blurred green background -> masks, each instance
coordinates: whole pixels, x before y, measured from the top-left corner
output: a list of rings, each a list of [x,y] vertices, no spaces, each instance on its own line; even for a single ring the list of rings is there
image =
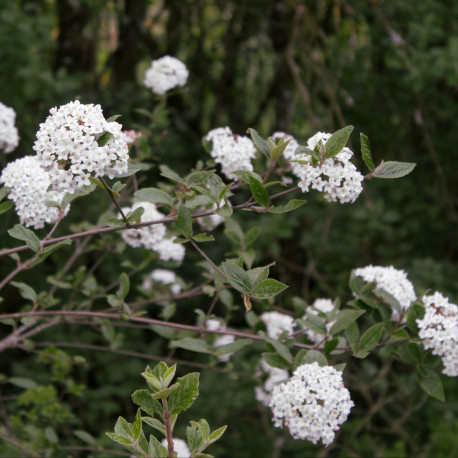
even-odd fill
[[[317,131],[332,132],[350,123],[355,126],[351,144],[359,170],[366,171],[358,153],[360,131],[369,136],[376,164],[383,159],[416,162],[415,172],[402,180],[370,180],[355,204],[329,205],[316,193],[307,195],[308,204],[292,214],[244,218],[243,228],[259,225],[262,231],[256,246],[255,266],[276,260],[275,275],[307,302],[319,297],[350,299],[347,286],[349,270],[369,264],[390,265],[406,270],[419,295],[429,289],[440,291],[454,302],[458,296],[457,270],[458,86],[458,2],[442,0],[355,1],[331,0],[167,0],[104,1],[100,0],[11,0],[0,2],[0,101],[15,109],[21,142],[13,154],[0,156],[2,164],[31,153],[39,123],[44,122],[50,108],[78,98],[84,103],[101,103],[106,117],[120,113],[124,129],[146,127],[140,158],[153,166],[144,177],[144,185],[154,185],[159,176],[157,163],[165,163],[182,173],[208,157],[200,140],[212,128],[228,125],[238,135],[253,127],[264,136],[283,130],[303,143]],[[455,380],[444,377],[448,404],[425,398],[417,386],[415,375],[398,363],[377,358],[356,362],[348,375],[353,396],[357,405],[335,444],[326,450],[291,438],[270,426],[269,412],[254,401],[254,380],[243,375],[258,361],[251,351],[237,353],[234,365],[242,371],[204,371],[200,397],[188,417],[206,417],[214,427],[230,424],[224,438],[208,451],[219,457],[400,456],[453,456],[457,455],[458,407]],[[129,393],[143,385],[139,375],[148,361],[116,354],[69,349],[68,354],[83,354],[89,366],[69,369],[76,381],[86,386],[83,397],[57,397],[74,415],[56,426],[70,445],[78,443],[69,429],[86,430],[96,438],[112,428],[117,415],[133,416]],[[168,96],[164,105],[142,84],[143,74],[152,60],[168,54],[183,60],[191,72],[185,89]],[[0,353],[1,371],[9,376],[34,377],[37,383],[59,383],[33,355],[20,349]],[[164,356],[168,352],[166,344],[146,331],[126,330],[123,349]],[[42,341],[105,342],[90,329],[68,327],[39,335]],[[88,207],[77,203],[72,213],[94,223],[107,207],[107,199]],[[212,258],[220,262],[230,245],[219,229],[221,241],[207,249]],[[117,278],[116,264],[105,263],[96,280],[105,285]],[[183,314],[174,317],[178,322],[193,321],[194,302],[178,305]],[[10,287],[1,306],[5,312],[14,311],[18,293]],[[207,365],[205,357],[180,350],[174,356]],[[66,260],[62,254],[42,267],[48,275]],[[17,222],[12,211],[0,219],[2,233]],[[190,261],[179,269],[183,277],[192,280],[196,275]],[[231,326],[247,326],[240,311],[231,317]],[[11,268],[12,260],[0,260],[2,279]],[[81,262],[92,265],[98,256],[97,247]],[[11,388],[11,406],[20,390]],[[2,235],[2,248],[14,242]],[[30,422],[48,422],[37,414]],[[143,113],[154,111],[154,124]],[[384,378],[377,378],[383,368],[389,370]],[[275,305],[289,308],[280,298]],[[190,252],[186,261],[198,259]],[[134,260],[142,256],[128,252]],[[180,365],[182,373],[191,369]],[[5,445],[4,453],[14,453]]]

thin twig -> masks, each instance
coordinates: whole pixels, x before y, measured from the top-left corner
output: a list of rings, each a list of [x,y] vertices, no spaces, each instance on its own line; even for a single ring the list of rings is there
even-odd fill
[[[227,277],[225,273],[204,253],[200,248],[195,241],[191,239],[190,241],[194,248],[200,253],[202,257],[207,260],[218,273],[223,276],[223,278],[227,279]]]

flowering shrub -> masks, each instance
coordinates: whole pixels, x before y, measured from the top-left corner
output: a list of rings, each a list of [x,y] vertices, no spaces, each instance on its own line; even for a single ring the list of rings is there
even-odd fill
[[[353,299],[343,304],[338,298],[318,298],[310,305],[288,291],[288,285],[278,280],[274,263],[257,266],[254,248],[261,229],[238,224],[236,215],[273,216],[293,212],[307,202],[291,197],[296,192],[320,191],[328,202],[351,203],[358,198],[369,180],[399,178],[409,174],[416,164],[388,161],[375,166],[367,136],[360,134],[361,156],[369,172],[364,176],[351,161],[355,154],[346,146],[353,127],[349,125],[332,134],[318,132],[303,145],[286,133],[278,132],[264,139],[255,129],[248,129],[249,137],[234,135],[229,127],[212,129],[203,139],[210,155],[185,174],[160,164],[161,177],[153,188],[142,185],[149,165],[129,155],[128,145],[145,137],[124,133],[115,118],[105,119],[100,106],[76,101],[50,110],[51,115],[40,126],[34,148],[37,154],[10,162],[2,171],[0,197],[13,201],[0,203],[0,212],[7,213],[14,204],[20,222],[2,235],[2,240],[19,240],[25,244],[0,250],[0,257],[11,256],[16,264],[0,283],[0,291],[10,284],[26,302],[17,310],[3,313],[0,318],[9,331],[0,342],[0,350],[16,348],[32,351],[36,337],[50,327],[89,324],[109,343],[111,350],[121,352],[124,336],[114,326],[140,329],[153,334],[159,351],[167,347],[172,360],[176,351],[199,353],[213,367],[220,365],[219,377],[242,371],[258,382],[252,397],[271,408],[274,426],[287,429],[293,438],[331,446],[339,429],[350,416],[352,384],[344,383],[347,367],[374,354],[389,355],[415,367],[422,390],[441,401],[445,399],[437,366],[442,363],[444,375],[457,376],[457,307],[439,293],[418,298],[405,272],[392,267],[369,266],[352,271],[349,284]],[[203,451],[223,434],[225,427],[210,432],[207,420],[192,421],[186,432],[188,448],[172,435],[177,417],[193,403],[198,393],[198,373],[185,375],[172,384],[176,368],[162,362],[142,374],[150,389],[136,391],[131,398],[140,407],[132,424],[120,416],[109,437],[137,456],[174,456],[174,447],[180,456],[206,457]],[[51,426],[35,437],[26,427],[28,417],[40,422],[34,408],[39,390],[53,407],[58,396],[52,388],[31,386],[12,377],[6,381],[29,390],[20,401],[27,407],[11,427],[25,432],[9,442],[23,451],[40,453],[55,446],[57,434]],[[160,95],[187,82],[188,73],[183,63],[168,56],[153,62],[145,77],[145,85]],[[56,237],[62,220],[71,219],[75,206],[97,201],[100,188],[111,205],[103,209],[97,224],[68,224],[70,232]],[[56,275],[45,275],[51,289],[39,292],[17,276],[47,260],[66,258]],[[55,376],[70,394],[79,393],[77,384],[70,382],[66,357],[50,344],[44,357],[60,361]],[[108,252],[116,254],[118,262],[112,264],[117,280],[105,286],[93,273]],[[177,313],[177,301],[197,297],[200,303],[192,317]],[[221,242],[221,226],[232,247],[226,249],[224,259],[213,259],[211,244]],[[76,264],[83,254],[101,253],[92,267]],[[54,423],[58,428],[72,414],[57,409]],[[155,435],[145,436],[144,423],[166,438],[162,443]],[[229,323],[234,316],[247,321],[247,327],[236,328]],[[239,359],[248,346],[254,365]],[[26,227],[41,229],[47,224],[54,226],[39,234]],[[200,260],[190,265],[190,252]],[[182,267],[183,275],[177,276],[174,269]],[[46,422],[54,417],[46,410]],[[101,350],[96,344],[87,349]],[[134,359],[139,353],[128,352]]]

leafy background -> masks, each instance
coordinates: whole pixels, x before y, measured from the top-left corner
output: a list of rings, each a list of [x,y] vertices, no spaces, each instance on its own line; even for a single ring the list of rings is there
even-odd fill
[[[209,129],[226,125],[241,135],[251,126],[265,136],[281,129],[303,142],[317,131],[332,132],[348,124],[355,125],[352,148],[357,152],[359,131],[369,136],[377,164],[381,159],[417,162],[413,175],[397,181],[372,180],[355,204],[329,205],[314,193],[307,196],[308,203],[292,214],[238,219],[244,231],[257,225],[262,232],[255,244],[255,266],[276,261],[275,277],[288,284],[294,294],[311,303],[317,297],[349,299],[348,278],[351,269],[371,264],[405,269],[420,295],[430,288],[456,300],[458,156],[456,152],[456,120],[458,116],[458,4],[447,0],[358,1],[204,0],[200,1],[16,0],[0,3],[0,101],[16,110],[21,144],[11,156],[0,155],[1,165],[31,152],[35,134],[49,109],[79,97],[83,103],[100,103],[107,117],[119,112],[124,128],[144,128],[144,140],[136,156],[153,167],[142,176],[141,186],[154,186],[159,178],[158,163],[166,163],[179,172],[187,172],[199,160],[209,160],[200,140]],[[0,354],[0,365],[3,376],[20,378],[16,385],[2,382],[0,397],[22,439],[38,436],[44,447],[54,443],[56,457],[66,446],[75,457],[89,453],[76,448],[97,438],[104,447],[113,447],[104,436],[120,414],[131,420],[136,412],[129,395],[143,383],[139,374],[152,359],[166,357],[187,361],[192,367],[179,364],[179,375],[202,368],[200,396],[186,417],[208,419],[212,428],[228,423],[227,433],[209,451],[219,457],[388,456],[457,456],[458,408],[456,380],[444,377],[447,404],[429,399],[419,390],[414,371],[387,357],[374,357],[348,365],[347,382],[356,406],[333,446],[325,450],[306,442],[292,440],[287,433],[270,427],[269,411],[255,402],[253,368],[258,362],[258,344],[239,351],[227,366],[188,350],[169,350],[168,341],[150,330],[64,324],[38,335],[34,348],[13,348]],[[79,302],[91,297],[91,291],[117,281],[119,259],[137,266],[148,255],[120,246],[117,235],[90,241],[91,250],[76,265],[71,279],[98,263],[95,273],[87,276]],[[142,86],[142,75],[152,60],[168,54],[184,60],[191,74],[186,87],[161,102]],[[110,203],[98,190],[96,198],[72,206],[72,218],[62,224],[62,234],[85,227],[81,220],[95,225]],[[39,291],[49,289],[49,277],[65,264],[67,254],[61,251],[39,267],[42,275],[18,277]],[[207,246],[207,253],[219,263],[234,246],[221,227],[216,234],[218,242]],[[214,313],[230,318],[230,327],[247,327],[243,306],[231,308],[219,302]],[[198,299],[177,302],[176,321],[194,323]],[[178,270],[185,281],[202,281],[193,264],[200,258],[188,248],[186,261]],[[3,296],[2,313],[17,311],[23,304],[16,288],[7,287]],[[18,221],[11,211],[0,219],[1,234]],[[14,261],[2,259],[0,269],[3,278],[11,269]],[[294,305],[280,296],[274,305],[291,310]],[[1,442],[0,451],[4,456],[18,451]],[[47,342],[61,343],[61,347],[40,352]],[[1,248],[12,246],[13,240],[2,234]],[[141,297],[133,288],[128,300]],[[161,312],[153,307],[148,313],[156,317]],[[141,273],[130,279],[141,285]],[[107,306],[101,297],[93,304]],[[63,291],[62,302],[72,293]],[[64,348],[79,343],[79,348]]]

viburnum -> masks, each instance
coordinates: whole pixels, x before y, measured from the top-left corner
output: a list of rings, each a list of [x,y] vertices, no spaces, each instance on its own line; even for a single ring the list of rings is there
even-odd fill
[[[175,57],[169,56],[165,56],[153,61],[145,73],[143,84],[155,93],[161,95],[174,88],[177,86],[183,86],[186,84],[189,73],[185,64]]]
[[[269,405],[272,409],[274,426],[278,427],[287,426],[293,438],[309,440],[315,444],[320,440],[326,447],[334,440],[335,434],[341,424],[345,422],[354,404],[350,397],[349,391],[344,387],[341,372],[330,366],[320,367],[317,362],[301,365],[294,372],[292,377],[285,383],[281,383],[273,387],[271,400]]]
[[[407,278],[407,274],[402,270],[395,269],[393,266],[386,267],[369,265],[367,267],[355,269],[354,274],[361,277],[368,283],[375,281],[377,288],[384,290],[393,296],[398,302],[402,311],[405,312],[410,306],[412,302],[416,300],[416,295],[412,284]],[[393,308],[391,320],[396,321],[400,319],[400,312],[394,309]]]
[[[170,291],[175,295],[179,294],[182,289],[181,285],[177,282],[177,278],[175,272],[171,270],[165,269],[154,269],[151,273],[143,282],[142,287],[145,289],[153,289],[153,281],[170,287]]]
[[[166,261],[171,260],[180,261],[184,258],[185,250],[183,246],[178,244],[173,243],[172,239],[166,237],[166,227],[162,222],[144,227],[133,229],[127,229],[122,232],[122,237],[127,244],[133,247],[138,247],[142,246],[158,253],[161,260]],[[144,207],[144,212],[141,217],[141,222],[147,222],[164,219],[164,215],[159,212],[154,204],[147,202],[135,202],[132,207],[126,210],[127,212],[132,211],[140,207]]]
[[[289,379],[289,374],[287,370],[272,367],[263,360],[261,360],[261,366],[262,370],[257,375],[269,374],[265,381],[262,387],[255,387],[255,396],[257,401],[262,402],[265,406],[269,406],[271,398],[271,393],[274,386],[280,382]]]
[[[307,313],[315,315],[321,314],[319,313],[326,314],[334,310],[335,307],[331,299],[321,298],[317,298],[312,305],[313,306],[309,306],[305,309],[306,313],[303,318],[305,320],[307,317]],[[306,335],[311,342],[315,343],[319,343],[323,341],[324,335],[309,329],[306,330]],[[326,321],[326,327],[327,333],[336,321]]]
[[[191,456],[191,452],[186,442],[183,440],[179,438],[173,438],[174,450],[175,453],[177,453],[177,458],[188,458]],[[167,438],[164,438],[161,443],[164,447],[168,448]]]
[[[444,367],[443,374],[454,377],[458,375],[458,305],[450,303],[448,298],[444,297],[440,292],[436,292],[432,295],[424,296],[421,301],[425,307],[425,314],[423,318],[416,320],[419,330],[419,337],[423,339],[422,344],[427,349],[432,349],[432,353],[441,357]]]
[[[328,201],[345,203],[354,202],[362,191],[362,186],[363,176],[350,161],[354,153],[349,148],[345,147],[336,156],[319,161],[315,165],[310,154],[302,153],[296,154],[294,160],[302,162],[292,162],[292,168],[293,172],[300,180],[298,185],[304,192],[308,192],[310,188],[326,193],[324,196]],[[319,132],[307,140],[307,147],[312,150],[321,142],[323,149],[326,142],[332,134]]]
[[[215,338],[212,345],[215,348],[224,345],[232,344],[235,340],[235,336],[227,334],[229,335],[221,335]],[[220,330],[222,331],[227,330],[225,324],[217,320],[213,319],[208,319],[205,324],[208,330]],[[233,354],[233,352],[222,355],[218,355],[218,360],[222,362],[226,362],[230,360],[230,358]]]
[[[222,172],[229,180],[238,180],[238,176],[233,173],[239,170],[253,171],[253,166],[251,161],[256,155],[256,149],[253,142],[247,137],[233,134],[229,127],[220,127],[210,131],[205,138],[206,141],[212,143],[210,154],[215,160],[215,162],[221,165]]]
[[[266,324],[267,332],[268,336],[273,339],[277,339],[283,332],[287,331],[288,335],[292,333],[294,328],[296,325],[293,318],[291,316],[274,311],[275,312],[265,312],[259,317]]]
[[[60,205],[65,194],[54,191],[48,191],[50,184],[49,174],[45,170],[41,168],[35,156],[27,156],[9,163],[2,172],[0,178],[0,182],[10,189],[8,198],[14,202],[17,215],[19,216],[21,224],[38,229],[43,228],[45,223],[55,223],[59,217],[59,209],[55,207],[46,205],[46,201],[53,201]],[[67,214],[69,210],[69,205],[66,206],[63,216]]]
[[[106,175],[111,178],[117,175],[126,173],[128,169],[128,147],[125,136],[121,130],[121,124],[105,120],[100,105],[89,104],[85,105],[76,100],[58,108],[52,108],[45,122],[41,124],[33,148],[36,152],[40,164],[49,174],[53,189],[57,191],[74,193],[77,188],[90,184],[90,177],[101,177]]]
[[[4,153],[9,153],[13,151],[18,145],[19,141],[19,137],[17,129],[15,126],[15,122],[16,114],[13,108],[7,106],[0,102],[0,149],[3,149]]]
[[[295,159],[295,152],[299,144],[296,139],[292,136],[284,132],[275,132],[272,136],[273,139],[277,141],[281,139],[284,139],[285,141],[290,140],[290,141],[283,152],[282,156],[289,161],[290,160]]]

